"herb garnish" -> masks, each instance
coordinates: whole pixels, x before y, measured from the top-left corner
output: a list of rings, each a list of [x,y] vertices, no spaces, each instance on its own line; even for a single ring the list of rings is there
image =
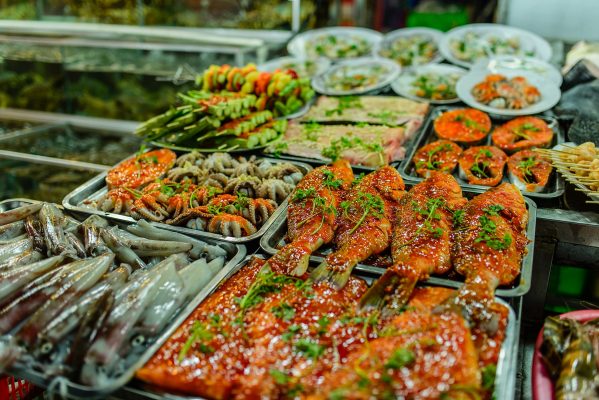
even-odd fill
[[[440,238],[444,231],[439,227],[434,227],[432,222],[441,219],[441,214],[436,211],[445,205],[445,200],[441,198],[432,198],[427,200],[425,208],[420,208],[419,204],[415,201],[412,201],[413,210],[424,217],[424,222],[416,231],[414,235],[415,239],[419,235],[424,232],[431,234],[435,238]],[[404,245],[404,246],[410,243],[410,242]]]
[[[274,369],[270,369],[269,373],[273,378],[276,384],[279,385],[286,385],[289,383],[290,379],[289,375],[285,372]]]
[[[325,179],[323,182],[323,185],[331,189],[338,189],[342,186],[343,182],[341,179],[335,179],[335,175],[332,171],[328,169],[324,169],[323,172]]]
[[[437,170],[441,166],[441,162],[432,159],[435,154],[442,151],[450,151],[452,148],[450,144],[444,143],[446,144],[439,145],[428,151],[427,152],[427,157],[428,157],[427,161],[418,161],[415,167],[419,169],[425,167],[430,170]]]
[[[211,204],[207,206],[207,210],[209,213],[214,215],[218,215],[222,213],[222,206],[220,205]]]
[[[318,133],[321,129],[321,125],[316,122],[312,121],[310,121],[304,125],[304,130],[305,136],[307,140],[315,142],[318,141]]]
[[[453,227],[456,228],[460,226],[463,222],[464,216],[464,211],[460,209],[453,212],[453,218],[452,216],[453,222]]]
[[[475,157],[474,163],[471,168],[471,172],[478,178],[489,178],[491,177],[486,173],[486,169],[490,166],[488,161],[480,161],[481,156],[489,157],[489,158],[493,156],[490,150],[486,149],[479,149]]]
[[[414,362],[415,358],[415,354],[410,350],[406,348],[399,348],[394,351],[391,356],[384,365],[386,369],[391,369],[398,370]]]
[[[286,342],[289,342],[295,334],[296,334],[301,330],[301,326],[297,325],[293,325],[289,326],[286,332],[281,335],[282,340]]]
[[[494,221],[489,218],[491,216],[499,216],[499,211],[503,210],[503,206],[499,205],[491,205],[483,210],[484,214],[479,217],[480,232],[475,240],[475,243],[485,242],[488,247],[495,250],[505,250],[512,244],[512,238],[509,233],[505,233],[504,237],[502,238],[497,237],[496,229],[497,227]]]
[[[325,157],[330,158],[333,162],[339,159],[343,151],[358,147],[370,152],[379,153],[379,157],[381,158],[381,164],[383,161],[383,154],[384,149],[381,143],[367,143],[358,137],[352,137],[350,132],[348,132],[349,137],[344,137],[332,141],[328,147],[322,149],[321,154]]]
[[[272,308],[271,310],[274,315],[278,318],[283,319],[281,320],[287,321],[291,320],[295,315],[295,311],[294,307],[289,304],[285,302],[277,306]]]
[[[327,315],[322,315],[317,321],[319,328],[317,332],[320,336],[326,333],[327,328],[330,324],[330,320]]]
[[[278,158],[282,155],[281,154],[288,150],[288,143],[286,142],[280,141],[272,145],[270,150],[273,157]]]
[[[351,108],[364,108],[361,102],[360,97],[356,96],[342,96],[338,98],[338,104],[337,108],[332,109],[325,111],[325,116],[331,116],[335,114],[339,115],[343,115],[345,110]]]
[[[384,203],[380,197],[369,193],[358,192],[358,196],[354,204],[362,213],[362,214],[354,226],[349,232],[350,235],[356,231],[364,221],[369,214],[375,218],[380,219],[384,217]],[[347,209],[351,207],[351,205],[344,208],[344,212],[347,216]],[[342,204],[342,208],[344,207]]]
[[[525,123],[516,128],[516,129],[512,130],[512,133],[516,136],[523,139],[527,140],[531,139],[529,138],[531,137],[524,132],[536,132],[540,131],[540,128],[536,127],[534,124],[530,123]]]
[[[318,359],[324,352],[326,347],[316,342],[306,338],[300,338],[295,344],[295,350],[300,353],[304,355],[306,358],[314,360]]]
[[[179,353],[178,358],[179,363],[184,359],[186,355],[195,343],[200,342],[207,342],[213,339],[214,335],[210,331],[208,327],[198,321],[195,321],[192,326],[189,330],[189,336],[187,340],[182,347]],[[204,353],[211,353],[215,350],[210,346],[204,343],[200,343],[199,350]]]
[[[528,157],[522,161],[518,164],[518,168],[522,171],[523,178],[526,183],[536,183],[534,177],[534,175],[532,171],[532,167],[533,167],[537,164],[536,162],[536,158],[534,157]]]
[[[297,189],[292,199],[293,202],[305,202],[311,199],[312,201],[312,209],[310,215],[302,221],[298,223],[298,227],[300,227],[314,217],[320,214],[321,218],[320,224],[313,232],[313,234],[319,231],[323,225],[327,215],[336,215],[336,210],[333,204],[332,204],[325,198],[317,195],[317,191],[312,187],[307,189]]]
[[[491,364],[486,366],[481,370],[482,382],[482,388],[488,391],[492,391],[495,383],[496,371],[496,364]]]

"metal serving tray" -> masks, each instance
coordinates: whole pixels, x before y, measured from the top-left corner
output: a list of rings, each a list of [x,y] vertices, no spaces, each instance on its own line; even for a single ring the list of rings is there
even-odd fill
[[[107,173],[106,171],[85,183],[67,195],[63,200],[63,205],[66,209],[77,213],[86,214],[96,214],[112,220],[128,223],[133,223],[137,221],[134,218],[119,214],[101,211],[84,205],[84,201],[94,200],[105,194],[107,191],[105,180]],[[282,211],[286,208],[287,200],[285,200],[275,211],[272,215],[257,232],[251,235],[237,238],[193,229],[181,226],[176,226],[155,222],[149,223],[161,228],[181,233],[194,237],[216,239],[232,243],[247,243],[262,236]],[[304,175],[313,168],[305,163],[291,162],[296,166],[301,169]],[[263,157],[273,163],[280,163],[285,162],[285,160]]]
[[[496,373],[494,394],[493,398],[505,400],[513,400],[515,393],[515,377],[518,343],[518,324],[515,311],[503,300],[496,297],[496,301],[508,309],[508,320],[505,337],[500,351]],[[197,396],[184,396],[166,392],[161,389],[139,381],[135,380],[117,392],[112,397],[119,399],[159,400],[163,399],[178,400],[206,400]],[[209,292],[205,297],[214,292],[217,288],[231,277],[251,260],[252,256],[247,256],[242,262],[227,271],[223,270],[221,275],[222,279],[218,283],[211,282]],[[352,275],[362,278],[370,285],[376,278],[366,271],[362,271],[356,268]],[[158,351],[160,345],[153,345],[152,349]],[[176,318],[181,323],[185,322],[185,318]],[[419,286],[436,286],[427,283]],[[264,258],[264,256],[258,255],[258,257]],[[316,266],[313,262],[312,267]]]
[[[403,178],[412,181],[422,181],[423,179],[416,174],[414,168],[412,160],[416,152],[425,145],[438,139],[434,131],[434,120],[446,111],[463,108],[459,107],[440,106],[433,109],[429,114],[418,136],[413,145],[406,154],[406,158],[402,161],[399,170]],[[527,192],[521,192],[524,196],[543,199],[555,198],[560,196],[564,193],[565,187],[564,182],[562,177],[554,171],[544,191],[539,193]],[[554,117],[542,116],[537,116],[546,122],[554,132],[553,140],[550,147],[564,142],[564,133],[560,128],[558,120]],[[476,185],[469,184],[458,176],[458,166],[452,174],[463,188],[488,190],[490,186]],[[498,119],[491,115],[492,129],[508,121],[504,119]],[[486,145],[492,145],[490,133],[483,144]],[[509,182],[508,173],[504,173],[502,182]],[[507,170],[507,162],[505,168]]]
[[[37,386],[47,388],[49,392],[55,392],[65,398],[104,398],[125,385],[128,381],[132,379],[136,371],[147,362],[156,351],[172,334],[175,330],[212,291],[222,280],[229,276],[229,272],[241,262],[247,254],[245,246],[215,241],[209,238],[201,238],[208,243],[218,245],[227,251],[229,259],[222,268],[204,288],[183,307],[178,311],[165,330],[150,343],[137,359],[133,359],[118,379],[113,380],[110,384],[94,386],[89,386],[74,382],[64,377],[49,377],[37,371],[33,371],[26,365],[18,363],[6,372],[17,377],[27,380]],[[24,199],[8,199],[0,202],[0,212],[39,202],[34,200]],[[9,339],[10,335],[0,336],[0,343],[5,342]],[[122,226],[127,224],[116,224]]]
[[[523,259],[519,278],[510,286],[500,286],[496,291],[496,296],[507,297],[513,297],[522,296],[530,290],[532,274],[536,220],[537,208],[535,203],[531,200],[524,197],[529,214],[527,229],[526,233],[529,240],[527,247],[527,253]],[[273,255],[277,252],[279,247],[285,244],[285,239],[287,235],[287,216],[285,210],[272,225],[271,227],[260,240],[261,248],[267,253]],[[458,288],[463,284],[463,278],[456,273],[457,278],[451,278],[435,275],[432,276],[426,281],[432,284]],[[360,263],[353,269],[359,272],[366,272],[380,276],[385,272],[385,268]],[[327,254],[331,252],[332,248],[328,246],[323,249],[318,251],[316,255],[311,255],[311,260],[317,262],[322,262]],[[477,194],[483,193],[485,190],[475,189],[465,189],[463,193],[465,197],[470,198]],[[406,182],[406,189],[408,189],[415,184]]]

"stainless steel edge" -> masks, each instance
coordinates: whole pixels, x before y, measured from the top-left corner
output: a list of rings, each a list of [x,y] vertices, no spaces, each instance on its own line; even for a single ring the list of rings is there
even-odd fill
[[[131,134],[141,122],[92,117],[39,111],[26,110],[10,108],[0,108],[0,119],[23,121],[45,124],[56,124],[67,123],[74,127],[94,131],[101,130],[124,134]]]
[[[508,309],[508,321],[504,340],[502,344],[497,365],[494,393],[494,398],[505,400],[513,400],[515,392],[515,377],[517,357],[518,337],[518,323],[515,312],[510,305],[500,298],[496,298],[495,301],[502,305]],[[197,396],[176,395],[162,390],[162,389],[137,381],[133,381],[132,383],[124,387],[118,392],[114,393],[114,397],[118,399],[161,400],[159,399],[176,400],[206,400],[205,398]],[[266,258],[262,255],[258,254],[246,256],[241,262],[226,273],[223,273],[222,279],[218,284],[214,285],[210,291],[204,298],[206,298],[249,262],[253,256],[261,258]],[[369,285],[372,281],[369,276],[365,276],[356,268],[352,274],[366,280]],[[438,286],[430,282],[423,282],[418,286]]]
[[[168,326],[140,356],[121,376],[102,388],[88,386],[65,380],[54,388],[60,394],[70,398],[103,398],[122,387],[133,378],[135,373],[160,347],[171,335],[174,331],[213,290],[223,280],[230,276],[230,271],[240,264],[246,257],[247,249],[242,245],[213,240],[207,238],[209,242],[225,248],[231,257],[209,283],[179,311],[178,315]],[[24,378],[38,386],[48,388],[52,383],[52,379],[38,372],[25,368],[14,368],[9,371],[12,375]],[[0,201],[0,212],[5,204],[20,203],[17,207],[26,204],[38,203],[41,201],[26,199],[16,198]]]
[[[39,164],[55,166],[73,169],[78,169],[101,172],[109,170],[109,166],[79,161],[69,160],[25,153],[4,150],[0,150],[0,159],[3,158]]]
[[[101,211],[96,209],[80,206],[81,202],[96,197],[98,193],[106,189],[105,182],[106,172],[97,176],[75,189],[64,198],[62,203],[65,209],[69,210],[77,214],[89,215],[93,214],[102,216],[109,219],[126,223],[136,223],[134,218],[114,213]],[[287,200],[284,200],[277,208],[273,214],[262,226],[256,233],[243,237],[236,238],[208,232],[196,230],[180,226],[175,226],[157,222],[149,222],[155,226],[164,229],[185,234],[193,237],[202,238],[207,238],[232,243],[242,244],[250,242],[261,237],[270,227],[283,210],[286,209]],[[310,165],[303,163],[290,161],[267,157],[260,157],[274,163],[290,162],[299,167],[303,170],[304,175],[313,169]]]
[[[533,200],[524,197],[525,202],[528,210],[529,216],[526,230],[526,234],[529,240],[527,247],[527,254],[523,257],[518,286],[507,289],[498,288],[495,292],[496,296],[505,297],[517,297],[525,295],[530,289],[532,277],[537,211],[537,207]],[[272,255],[276,254],[278,250],[276,247],[282,238],[287,234],[286,214],[283,213],[273,222],[271,227],[260,240],[260,247],[268,254]],[[455,288],[461,287],[464,282],[441,277],[431,276],[426,282],[432,284]],[[360,263],[356,265],[355,270],[358,271],[376,275],[381,275],[385,272],[385,268],[372,266]],[[325,257],[317,255],[311,255],[310,260],[321,263]],[[475,189],[466,190],[465,193],[478,194],[483,193],[485,190]]]
[[[518,322],[513,308],[502,299],[496,297],[496,302],[505,306],[508,310],[508,322],[506,329],[504,340],[502,344],[497,365],[494,390],[492,398],[504,400],[513,400],[515,396],[516,369],[519,339]]]
[[[420,182],[425,179],[410,173],[411,165],[411,161],[418,149],[425,145],[429,138],[435,134],[432,125],[436,117],[441,113],[448,110],[463,108],[459,106],[437,106],[428,114],[419,134],[420,135],[414,143],[409,152],[406,152],[406,157],[402,160],[398,169],[403,179]],[[550,199],[561,196],[565,190],[565,186],[564,179],[555,171],[552,178],[555,186],[554,191],[537,193],[529,192],[521,192],[524,196],[533,198]],[[563,130],[560,128],[559,123],[556,118],[542,115],[537,117],[555,125],[555,129],[553,129],[555,136],[554,143],[557,144],[563,143],[565,139]],[[480,185],[471,185],[458,178],[455,178],[463,189],[478,189],[487,190],[492,187]],[[490,133],[484,144],[491,145]],[[505,173],[502,182],[510,182]],[[497,120],[490,116],[493,124],[496,125]],[[451,174],[455,177],[457,173],[455,171]],[[504,123],[508,121],[500,121]]]

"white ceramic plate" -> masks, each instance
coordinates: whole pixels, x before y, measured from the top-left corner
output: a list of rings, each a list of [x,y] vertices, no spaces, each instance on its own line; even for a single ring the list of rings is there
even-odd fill
[[[542,78],[539,75],[528,72],[522,72],[518,73],[514,72],[503,74],[508,78],[519,76],[526,78],[529,83],[537,87],[541,94],[540,100],[536,103],[528,107],[521,109],[503,109],[489,106],[481,103],[476,100],[471,93],[471,89],[477,84],[485,79],[488,74],[486,70],[472,70],[458,81],[456,88],[457,95],[463,102],[474,108],[493,114],[507,116],[514,116],[531,115],[543,112],[550,109],[558,103],[561,96],[560,88],[552,82]]]
[[[384,36],[383,40],[379,42],[374,51],[375,56],[395,60],[393,58],[384,56],[380,54],[382,50],[387,49],[391,46],[392,43],[401,38],[408,38],[414,36],[424,36],[431,39],[435,43],[437,50],[433,58],[425,62],[415,63],[403,66],[404,67],[419,65],[424,65],[434,63],[438,63],[442,61],[443,57],[439,51],[440,43],[443,37],[443,32],[429,28],[421,28],[417,27],[415,28],[403,28],[388,33]]]
[[[499,56],[488,59],[480,59],[472,66],[471,70],[485,70],[489,73],[495,73],[504,74],[512,72],[520,73],[529,71],[553,82],[559,87],[562,83],[562,76],[558,69],[549,63],[542,60],[529,57],[507,56]]]
[[[455,28],[447,32],[441,41],[440,50],[444,58],[455,64],[460,65],[465,67],[469,67],[480,58],[488,58],[497,55],[511,55],[528,56],[548,62],[552,55],[552,50],[548,42],[536,34],[518,28],[497,24],[471,24]],[[457,56],[452,48],[452,43],[460,40],[467,34],[474,34],[479,36],[478,40],[473,40],[473,48],[477,49],[484,54],[467,59],[462,59]],[[519,50],[514,52],[514,54],[494,51],[489,47],[488,41],[493,38],[498,38],[504,40],[517,40],[519,44]]]
[[[421,97],[418,96],[414,93],[415,89],[412,85],[413,83],[419,76],[427,74],[437,74],[442,75],[455,74],[461,76],[465,75],[468,71],[460,67],[444,64],[428,64],[430,65],[420,66],[406,70],[391,84],[391,86],[395,93],[399,95],[413,100],[424,101],[434,104],[447,104],[459,102],[461,100],[457,96],[453,99],[441,100],[434,100]]]
[[[289,54],[296,57],[306,59],[312,59],[322,57],[332,60],[337,60],[362,57],[370,55],[375,46],[382,40],[383,36],[381,33],[370,29],[353,27],[331,27],[306,31],[297,35],[288,43],[287,48]],[[365,50],[358,55],[345,56],[337,54],[321,54],[317,52],[315,48],[318,44],[318,39],[327,37],[335,37],[337,44],[342,43],[356,44],[356,42],[361,40],[365,42]],[[331,46],[337,46],[333,43],[330,43]]]
[[[286,69],[290,68],[295,70],[300,76],[309,78],[324,73],[331,65],[331,61],[325,58],[320,58],[311,60],[288,56],[274,59],[258,66],[258,70],[271,72],[277,69]],[[306,63],[313,63],[312,66],[313,72],[309,74],[307,70],[303,73],[306,68]],[[292,65],[300,65],[300,68],[293,68]]]
[[[401,69],[399,65],[391,60],[370,58],[360,58],[356,59],[343,61],[330,68],[327,72],[312,79],[312,87],[318,92],[322,94],[335,96],[352,95],[356,95],[376,92],[381,90],[392,83],[399,76]],[[381,67],[384,70],[380,72],[376,83],[364,87],[346,90],[341,90],[332,88],[330,83],[331,79],[344,73],[349,75],[360,74],[371,74],[373,68]]]

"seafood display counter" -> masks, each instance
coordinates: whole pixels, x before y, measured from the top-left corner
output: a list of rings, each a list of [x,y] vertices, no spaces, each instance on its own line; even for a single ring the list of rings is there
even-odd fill
[[[425,29],[406,41],[402,32],[383,38],[378,33],[343,28],[297,35],[288,48],[304,67],[303,53],[330,57],[332,62],[376,52],[406,66],[451,55],[482,77],[468,91],[483,97],[489,115],[474,101],[470,109],[460,103],[460,92],[426,86],[426,75],[409,101],[380,89],[372,66],[359,86],[367,95],[317,96],[308,70],[266,69],[237,59],[233,65],[213,65],[197,76],[192,69],[161,75],[184,85],[160,97],[165,102],[139,115],[140,123],[2,109],[0,116],[21,116],[21,122],[7,122],[0,136],[1,197],[27,196],[47,201],[10,200],[0,203],[0,303],[0,367],[62,396],[132,398],[326,398],[409,397],[423,391],[433,398],[531,399],[533,343],[547,313],[589,306],[598,301],[599,215],[595,205],[577,197],[593,191],[597,153],[594,146],[573,147],[566,142],[567,124],[547,108],[540,114],[521,116],[527,107],[547,106],[542,100],[557,87],[535,87],[529,103],[520,101],[534,81],[489,74],[477,51],[456,54],[470,42],[489,40],[497,51],[523,56],[527,43],[479,35],[480,26],[468,35],[457,29],[443,40]],[[580,267],[579,291],[555,290],[570,267]],[[70,60],[69,74],[101,69],[81,53],[81,60]],[[508,77],[516,98],[488,100]],[[425,40],[424,54],[406,57],[402,46]],[[547,47],[533,36],[538,58],[548,59]],[[342,79],[326,83],[357,89]],[[261,57],[264,43],[249,46]],[[579,191],[561,177],[567,172]],[[18,61],[13,48],[7,61]],[[379,51],[394,42],[392,51]]]

